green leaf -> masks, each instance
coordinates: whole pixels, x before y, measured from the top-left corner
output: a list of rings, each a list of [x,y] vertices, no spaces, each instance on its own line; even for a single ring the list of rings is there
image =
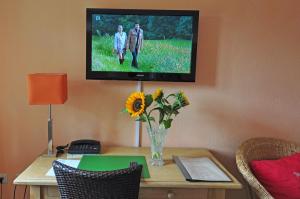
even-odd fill
[[[128,113],[127,109],[125,108],[120,111],[123,113]]]
[[[163,107],[163,111],[167,113],[171,113],[172,111],[172,106],[170,105],[164,105]]]
[[[158,97],[155,101],[159,104],[163,104],[162,98],[160,97]]]
[[[165,115],[163,110],[158,111],[160,112],[159,117],[159,124],[161,124],[164,118],[164,114]]]
[[[152,104],[153,100],[153,99],[152,95],[149,94],[145,96],[145,104],[146,108],[150,106]]]
[[[151,116],[147,119],[150,121],[155,121],[155,118]]]
[[[139,121],[146,122],[147,121],[146,116],[142,115],[138,117],[135,121]]]
[[[138,118],[134,120],[136,121],[147,122],[142,119],[142,118]]]
[[[173,112],[175,115],[176,117],[179,113],[179,111],[178,110],[174,110]]]
[[[172,124],[173,119],[167,119],[169,120],[164,120],[163,122],[166,129],[170,128],[171,126],[171,122]]]
[[[157,103],[157,104],[159,108],[163,109],[164,105],[161,103]]]
[[[176,101],[173,103],[172,108],[175,110],[177,110],[181,108],[182,107],[180,102],[177,98]]]

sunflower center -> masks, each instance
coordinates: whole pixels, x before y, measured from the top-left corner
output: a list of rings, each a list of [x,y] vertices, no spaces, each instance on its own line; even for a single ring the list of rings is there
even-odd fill
[[[140,110],[142,105],[142,100],[140,99],[136,99],[133,104],[133,110],[136,112]]]

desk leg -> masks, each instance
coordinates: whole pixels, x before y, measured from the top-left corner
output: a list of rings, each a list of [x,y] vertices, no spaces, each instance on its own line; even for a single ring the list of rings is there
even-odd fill
[[[208,189],[208,199],[225,199],[225,189]]]
[[[39,186],[30,186],[30,199],[40,199],[41,197],[41,187]]]

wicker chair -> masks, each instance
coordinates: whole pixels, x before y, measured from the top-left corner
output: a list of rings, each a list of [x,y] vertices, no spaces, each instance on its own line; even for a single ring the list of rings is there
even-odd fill
[[[252,173],[249,164],[253,160],[274,159],[278,159],[282,157],[290,155],[300,151],[300,146],[299,144],[283,140],[271,138],[254,138],[246,141],[240,146],[236,154],[236,162],[238,169],[250,186],[250,194],[253,199],[253,193],[254,191],[259,198],[268,199],[274,199],[270,194],[262,185],[256,178]]]
[[[129,168],[111,171],[96,172],[88,171],[81,170],[70,167],[57,161],[53,161],[53,166],[57,181],[60,194],[62,199],[137,199],[139,195],[139,189],[142,166],[135,163],[131,163]]]

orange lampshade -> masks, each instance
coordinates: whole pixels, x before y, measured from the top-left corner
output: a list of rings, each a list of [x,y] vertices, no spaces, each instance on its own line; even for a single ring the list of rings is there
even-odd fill
[[[29,74],[27,78],[28,78],[28,94],[29,104],[32,105],[36,105],[57,104],[64,104],[67,99],[67,74],[61,73],[36,73],[34,74]]]

